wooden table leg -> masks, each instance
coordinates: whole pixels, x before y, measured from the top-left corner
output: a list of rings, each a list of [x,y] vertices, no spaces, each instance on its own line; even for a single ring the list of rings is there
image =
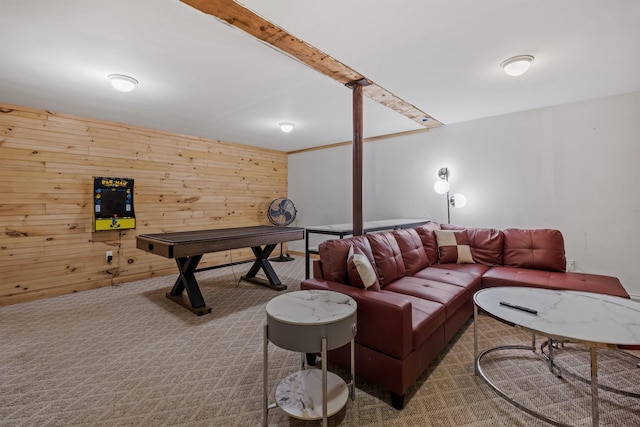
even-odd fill
[[[211,312],[211,308],[206,306],[194,274],[198,264],[203,255],[180,258],[176,258],[176,262],[179,270],[179,275],[172,289],[166,296],[168,298],[198,315],[206,314]],[[185,299],[183,292],[186,288],[188,299]]]
[[[278,244],[271,244],[263,247],[257,246],[251,248],[256,258],[254,263],[247,274],[241,277],[240,279],[253,283],[268,287],[277,290],[283,290],[287,289],[287,286],[282,284],[270,263],[268,258],[277,245]],[[263,270],[269,282],[266,282],[259,278],[255,277],[261,268]]]

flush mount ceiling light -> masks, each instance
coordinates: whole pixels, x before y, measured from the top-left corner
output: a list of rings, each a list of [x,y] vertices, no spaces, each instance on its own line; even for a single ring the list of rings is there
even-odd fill
[[[501,66],[506,74],[510,76],[519,76],[525,73],[529,68],[531,64],[534,59],[534,57],[530,55],[520,55],[508,59],[502,62]]]
[[[280,123],[279,124],[280,128],[283,132],[288,133],[292,131],[295,125],[293,123],[289,122],[282,122]]]
[[[111,74],[107,77],[111,80],[111,85],[117,90],[123,92],[131,92],[138,83],[137,80],[129,76],[117,74]]]

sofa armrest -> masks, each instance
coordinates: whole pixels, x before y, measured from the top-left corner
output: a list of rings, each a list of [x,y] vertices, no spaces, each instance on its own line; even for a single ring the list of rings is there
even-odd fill
[[[324,277],[322,266],[322,263],[321,259],[314,259],[313,261],[312,259],[312,264],[313,278],[319,279],[323,279]]]
[[[312,278],[302,282],[300,288],[304,290],[328,290],[343,293],[353,298],[357,304],[357,329],[356,342],[362,345],[401,360],[412,351],[412,303],[401,296],[388,292],[382,292],[370,291],[334,282]]]

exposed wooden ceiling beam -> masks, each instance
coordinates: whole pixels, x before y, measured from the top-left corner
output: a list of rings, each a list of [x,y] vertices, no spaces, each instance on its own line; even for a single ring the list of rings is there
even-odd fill
[[[363,94],[369,98],[397,112],[427,128],[436,128],[444,125],[418,108],[371,81],[351,68],[325,53],[296,37],[247,8],[232,0],[180,0],[184,3],[213,16],[243,31],[272,46],[323,74],[345,85],[358,81],[366,80],[371,83],[363,88]]]

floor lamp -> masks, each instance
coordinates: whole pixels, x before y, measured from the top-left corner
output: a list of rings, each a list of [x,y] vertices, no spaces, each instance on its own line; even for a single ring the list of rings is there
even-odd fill
[[[434,190],[439,194],[446,194],[447,204],[447,223],[450,224],[450,207],[461,208],[465,206],[467,201],[466,197],[462,194],[456,193],[450,196],[449,191],[450,191],[449,178],[449,171],[447,167],[441,167],[437,172],[438,179],[434,185]]]

